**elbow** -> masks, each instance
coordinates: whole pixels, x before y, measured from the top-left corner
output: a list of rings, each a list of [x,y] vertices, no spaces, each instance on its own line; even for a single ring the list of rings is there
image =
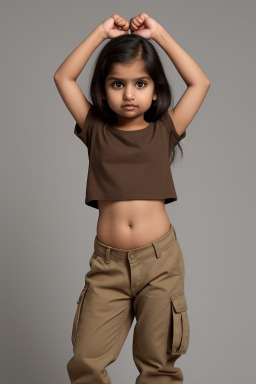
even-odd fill
[[[201,88],[209,88],[210,86],[210,81],[207,77],[203,77],[205,78],[202,78],[196,82],[194,83],[189,84],[190,87],[190,85],[193,86],[197,86]]]
[[[210,81],[206,75],[201,79],[200,84],[201,82],[201,84],[206,86],[207,87],[211,86],[210,85]]]
[[[58,77],[57,72],[55,72],[53,76],[54,81],[56,82],[56,81]]]
[[[210,87],[210,80],[207,78],[205,82],[207,87]]]
[[[57,70],[54,74],[53,78],[55,81],[60,80],[61,80],[61,73]],[[63,76],[62,77],[63,79]]]
[[[210,82],[209,79],[208,79],[204,80],[204,81],[200,83],[200,85],[202,88],[206,88],[208,90],[210,86]]]

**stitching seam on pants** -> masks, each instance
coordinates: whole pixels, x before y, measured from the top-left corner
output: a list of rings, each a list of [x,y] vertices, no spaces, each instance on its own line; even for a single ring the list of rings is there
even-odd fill
[[[129,307],[128,310],[124,310],[120,320],[120,324],[119,328],[117,332],[117,335],[115,337],[113,349],[114,357],[115,360],[117,358],[116,353],[117,351],[116,346],[118,338],[120,334],[120,330],[121,330],[123,325],[122,323],[125,316],[128,312],[130,309]]]

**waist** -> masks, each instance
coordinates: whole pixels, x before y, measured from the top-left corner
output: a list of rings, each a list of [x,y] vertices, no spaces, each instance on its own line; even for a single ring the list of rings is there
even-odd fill
[[[171,223],[169,229],[166,233],[155,240],[143,246],[139,247],[135,247],[130,249],[120,248],[113,247],[103,243],[95,235],[94,244],[94,253],[102,257],[109,263],[111,258],[117,261],[127,262],[128,258],[130,263],[137,263],[151,257],[157,258],[161,257],[162,253],[169,248],[172,243],[177,240],[176,231]]]
[[[129,201],[99,201],[99,212],[100,212],[97,225],[97,238],[103,243],[116,248],[125,249],[137,248],[145,245],[153,241],[167,233],[170,228],[170,222],[167,214],[165,210],[164,200],[131,200]]]

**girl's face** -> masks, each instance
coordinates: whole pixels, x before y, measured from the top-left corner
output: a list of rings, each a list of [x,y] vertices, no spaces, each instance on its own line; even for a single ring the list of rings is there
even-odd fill
[[[144,114],[150,107],[152,103],[152,100],[156,100],[157,96],[154,92],[154,83],[145,69],[145,65],[143,60],[137,60],[130,63],[114,63],[112,70],[107,76],[105,80],[105,94],[103,98],[107,99],[109,107],[117,114],[117,122],[121,124],[125,124],[127,119],[133,118],[133,121],[139,124],[146,121],[144,119]],[[135,105],[135,108],[130,110],[123,108],[127,104],[131,104]]]

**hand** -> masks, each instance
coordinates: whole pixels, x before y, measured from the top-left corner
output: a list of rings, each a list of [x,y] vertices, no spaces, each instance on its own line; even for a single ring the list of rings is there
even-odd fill
[[[117,14],[113,14],[110,18],[106,19],[101,25],[104,31],[105,35],[109,38],[113,38],[117,37],[121,35],[128,34],[129,26],[129,22],[125,18],[120,16]]]
[[[150,17],[145,13],[142,13],[137,16],[130,19],[130,25],[131,33],[139,35],[147,39],[152,39],[159,31],[161,27],[154,19]]]

